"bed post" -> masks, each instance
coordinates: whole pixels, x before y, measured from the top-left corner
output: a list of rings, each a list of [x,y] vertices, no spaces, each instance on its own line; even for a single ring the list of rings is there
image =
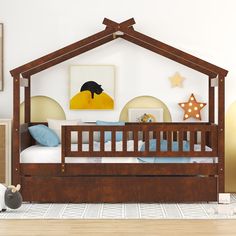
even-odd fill
[[[20,155],[20,110],[20,74],[15,74],[13,77],[13,124],[13,143],[12,170],[12,181],[14,185],[19,184],[20,182],[20,165],[19,161]]]
[[[218,79],[218,173],[219,177],[218,186],[219,193],[224,193],[225,189],[224,176],[225,163],[224,156],[225,154],[224,145],[225,139],[224,141],[225,124],[225,120],[224,122],[225,116],[224,118],[225,113],[225,109],[224,92],[225,94],[224,87],[224,76],[221,74],[219,74]]]
[[[214,79],[213,77],[209,76],[209,93],[208,97],[209,95],[208,101],[209,99],[209,113],[208,118],[210,123],[214,124],[215,122],[215,88],[212,84],[212,79]]]
[[[31,80],[30,79],[30,75],[27,79],[26,77],[27,81],[27,85],[24,90],[25,96],[25,100],[24,115],[24,122],[26,123],[30,123],[31,121],[31,101],[30,96],[31,98],[30,84]]]

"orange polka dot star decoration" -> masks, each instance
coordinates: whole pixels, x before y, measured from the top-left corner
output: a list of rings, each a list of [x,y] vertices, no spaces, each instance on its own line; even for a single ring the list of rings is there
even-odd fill
[[[178,103],[180,107],[184,110],[185,113],[184,114],[183,120],[185,120],[191,117],[196,119],[201,120],[201,116],[200,112],[202,108],[206,106],[206,103],[198,102],[197,102],[195,97],[192,93],[188,101],[189,102],[182,103]]]

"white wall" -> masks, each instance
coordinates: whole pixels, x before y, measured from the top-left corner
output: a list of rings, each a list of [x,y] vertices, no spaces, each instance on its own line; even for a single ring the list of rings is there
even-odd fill
[[[235,28],[236,16],[235,12],[236,6],[236,0],[200,0],[196,1],[190,0],[118,0],[102,0],[98,1],[88,0],[0,0],[0,22],[4,23],[4,91],[0,93],[0,118],[12,117],[12,79],[8,71],[16,67],[104,29],[103,18],[106,17],[118,22],[134,17],[136,22],[135,29],[141,32],[192,54],[219,66],[229,70],[226,83],[226,108],[236,99],[235,91],[236,87],[236,67],[235,63],[236,47],[236,32]],[[173,120],[181,121],[183,113],[176,103],[188,100],[189,95],[193,92],[199,101],[207,101],[207,80],[204,75],[123,40],[119,39],[114,41],[38,74],[32,77],[32,95],[45,95],[51,97],[60,103],[66,112],[67,118],[73,118],[80,117],[84,120],[90,121],[98,119],[115,120],[119,118],[120,111],[129,100],[139,95],[150,95],[159,98],[169,107]],[[68,67],[72,64],[115,64],[117,69],[115,111],[69,111],[69,78]],[[171,88],[168,78],[173,75],[177,70],[186,78],[183,88]],[[207,108],[203,112],[203,120],[207,120]]]

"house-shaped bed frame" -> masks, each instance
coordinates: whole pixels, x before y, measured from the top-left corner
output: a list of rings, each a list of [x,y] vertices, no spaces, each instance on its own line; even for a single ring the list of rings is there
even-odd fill
[[[27,201],[50,202],[167,202],[179,201],[183,202],[194,201],[213,201],[218,199],[218,193],[224,192],[224,81],[227,74],[226,70],[134,30],[133,26],[135,22],[133,18],[120,23],[115,22],[105,18],[103,22],[106,26],[104,30],[35,60],[14,69],[10,71],[14,82],[14,92],[13,143],[12,172],[14,184],[21,183],[23,198]],[[122,38],[133,43],[202,73],[209,77],[209,121],[205,123],[191,123],[183,122],[179,123],[139,124],[127,124],[123,127],[99,127],[95,126],[71,127],[62,127],[62,164],[20,164],[20,152],[34,143],[28,132],[28,128],[31,124],[30,98],[31,76],[42,71],[97,47],[118,38]],[[152,131],[156,132],[156,137],[160,137],[159,131],[167,131],[168,147],[167,152],[157,151],[158,156],[214,156],[218,157],[218,163],[210,164],[123,164],[65,164],[66,156],[144,156],[154,156],[148,151],[149,140],[145,138],[146,152],[138,152],[136,145],[134,152],[128,153],[126,149],[126,138],[123,134],[124,150],[117,155],[113,144],[111,153],[106,154],[104,150],[104,130],[111,130],[113,142],[115,138],[114,132],[118,130],[125,132],[134,131],[134,146],[138,138],[135,132],[142,131],[148,136],[147,132]],[[67,141],[72,130],[78,132],[78,138],[85,129],[91,132],[98,130],[101,132],[101,151],[96,153],[91,150],[85,154],[81,151],[74,153],[69,150]],[[20,126],[20,86],[24,86],[25,108],[25,123]],[[187,131],[190,131],[190,152],[186,153],[181,146]],[[201,140],[202,150],[196,153],[193,149],[196,140],[195,135],[197,131],[201,131]],[[179,138],[179,152],[174,153],[170,150],[173,134]],[[215,104],[218,104],[218,121],[215,121]],[[205,153],[205,145],[211,146],[212,152]],[[93,136],[91,134],[89,144],[92,149]],[[216,86],[218,90],[218,96],[214,96]]]

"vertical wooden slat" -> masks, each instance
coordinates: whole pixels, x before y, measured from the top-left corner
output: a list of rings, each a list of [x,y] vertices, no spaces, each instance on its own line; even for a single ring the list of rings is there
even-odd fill
[[[13,79],[13,97],[14,95],[13,102],[13,158],[12,162],[13,166],[12,173],[13,180],[13,184],[16,185],[20,183],[20,159],[19,161],[20,155],[20,129],[20,76],[18,73]]]
[[[133,132],[134,140],[134,152],[137,152],[138,150],[138,130],[136,127]]]
[[[71,143],[72,137],[72,132],[71,127],[68,133],[67,131],[68,135],[69,136],[66,136],[67,141],[69,148],[70,151],[71,149],[71,145],[72,141]]]
[[[188,136],[187,138],[188,134],[187,136],[187,131],[183,131],[183,138],[184,140],[188,140]]]
[[[181,131],[179,131],[178,136],[178,149],[181,153],[183,150],[183,132]]]
[[[147,151],[150,151],[150,133],[148,129],[147,134],[147,138],[145,143],[147,143]],[[153,133],[152,132],[152,134],[153,134]],[[146,134],[145,135],[146,137]]]
[[[114,152],[116,151],[116,131],[114,127],[113,128],[111,131],[111,136],[112,138],[111,143],[112,141],[111,146],[111,151]]]
[[[194,133],[194,143],[197,144],[198,136],[197,138],[198,132],[196,130]]]
[[[206,139],[206,132],[203,130],[201,130],[201,151],[203,152],[204,151],[205,153]]]
[[[211,139],[208,131],[206,131],[205,135],[206,133],[206,144],[207,146],[212,147]]]
[[[178,135],[177,137],[178,133],[177,131],[174,131],[172,132],[173,136],[173,141],[178,141]]]
[[[90,128],[89,133],[89,152],[93,152],[93,132]]]
[[[78,130],[77,132],[77,136],[78,140],[77,138],[78,142],[77,143],[78,151],[82,151],[82,130]]]
[[[24,89],[25,97],[24,118],[24,122],[26,123],[30,123],[31,121],[31,98],[30,100],[31,94],[31,90],[30,88],[31,84],[31,80],[29,76],[28,78],[28,87],[25,87]]]
[[[62,126],[61,129],[61,136],[62,134],[61,141],[61,159],[62,169],[64,169],[65,159],[66,153],[66,149],[68,145],[67,144],[67,139],[66,135],[68,135],[67,128],[66,126]]]
[[[68,150],[65,150],[69,148],[67,144],[67,140],[69,139],[67,139],[68,133],[70,137],[71,135],[71,133],[66,130],[67,128],[66,126],[62,126],[61,129],[61,172],[64,173],[65,171],[65,159],[67,151]],[[70,148],[71,150],[71,145],[69,141]]]
[[[166,139],[167,139],[167,135],[166,131],[162,131],[162,135],[163,137],[161,138]]]
[[[167,151],[172,151],[172,132],[171,131],[167,131]]]
[[[106,151],[104,149],[104,130],[100,130],[99,133],[100,131],[100,151],[102,152]]]
[[[145,148],[145,152],[149,152],[149,130],[145,130],[144,135]]]
[[[65,136],[66,142],[65,140],[66,144],[66,155],[72,151],[71,148],[71,128],[67,127],[66,126],[65,132],[66,132],[64,136]],[[62,136],[61,139],[63,138]]]
[[[127,152],[127,136],[128,134],[126,130],[124,130],[122,136],[122,148],[123,152]]]
[[[193,152],[194,150],[194,146],[195,132],[194,131],[190,131],[190,151]]]
[[[156,151],[160,151],[160,130],[157,129],[155,130],[156,134]]]

